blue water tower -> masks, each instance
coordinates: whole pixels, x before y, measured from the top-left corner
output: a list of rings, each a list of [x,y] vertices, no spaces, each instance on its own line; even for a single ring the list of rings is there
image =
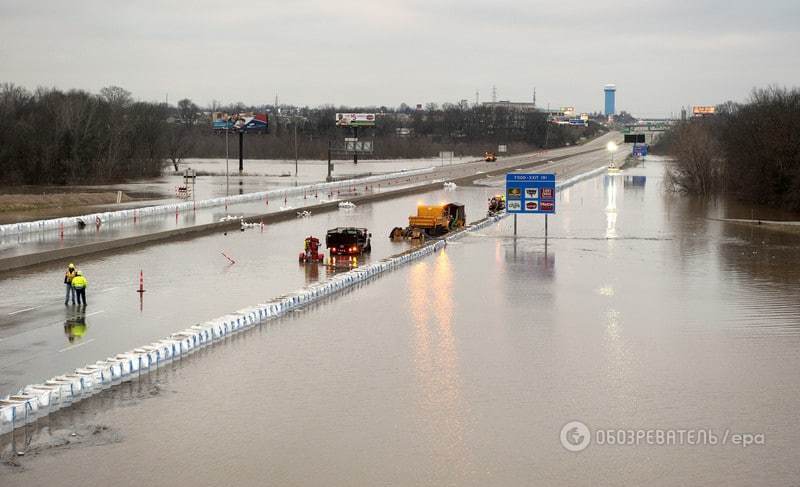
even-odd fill
[[[615,98],[616,86],[613,84],[608,84],[604,86],[605,100],[605,116],[615,115]]]

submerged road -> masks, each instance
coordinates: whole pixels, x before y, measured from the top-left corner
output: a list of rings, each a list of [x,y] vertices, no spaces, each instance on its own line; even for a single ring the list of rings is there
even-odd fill
[[[550,150],[539,153],[502,157],[496,163],[475,162],[435,167],[429,172],[415,176],[400,175],[389,181],[378,184],[361,185],[355,182],[330,193],[315,191],[294,196],[288,195],[277,199],[230,204],[227,209],[223,206],[142,217],[135,221],[131,220],[106,222],[97,227],[91,222],[82,230],[71,224],[63,229],[49,231],[25,233],[0,236],[0,261],[7,268],[60,258],[70,255],[83,255],[82,245],[110,242],[118,242],[122,244],[124,240],[143,235],[160,235],[160,239],[167,238],[173,233],[204,229],[230,215],[247,218],[287,211],[293,215],[297,210],[326,201],[344,201],[366,195],[374,195],[416,186],[422,186],[433,181],[443,181],[481,175],[519,166],[545,163],[549,160],[602,149],[608,140],[619,140],[620,134],[613,132],[592,140],[583,145]],[[26,255],[28,259],[16,259]]]
[[[323,280],[336,270],[314,265],[299,266],[296,258],[307,235],[322,237],[327,229],[339,226],[366,226],[373,234],[373,252],[366,260],[376,260],[408,248],[409,242],[390,242],[387,237],[392,227],[405,225],[418,204],[458,201],[466,205],[468,220],[472,221],[484,217],[487,199],[498,192],[498,188],[461,186],[454,191],[439,190],[362,205],[352,210],[340,210],[267,225],[263,232],[257,228],[241,232],[217,233],[142,247],[134,247],[120,253],[87,257],[76,262],[89,281],[88,304],[85,310],[63,304],[64,288],[62,282],[65,263],[43,265],[30,271],[10,271],[0,280],[4,289],[12,290],[0,296],[0,396],[100,359],[143,345],[198,322],[206,321],[294,290],[312,281]],[[605,152],[592,152],[544,166],[548,171],[558,170],[562,179],[605,165]],[[136,291],[140,268],[144,274],[146,292],[140,297]],[[232,266],[221,252],[237,261]]]
[[[550,219],[550,238],[545,247],[542,218],[519,217],[519,238],[511,238],[511,219],[461,239],[436,254],[389,273],[355,290],[257,327],[135,381],[111,389],[52,416],[42,426],[18,431],[16,447],[26,449],[25,457],[12,457],[10,446],[0,444],[0,453],[20,468],[0,464],[2,486],[115,483],[189,485],[790,485],[800,476],[797,462],[800,349],[800,247],[798,237],[708,220],[706,202],[662,193],[663,165],[648,161],[645,166],[591,179],[560,192],[558,214]],[[212,258],[205,267],[187,265],[183,276],[194,283],[191,297],[182,278],[173,282],[184,291],[160,313],[179,315],[223,293],[228,307],[258,281],[230,267],[231,277]],[[608,445],[596,440],[599,431],[707,429],[718,435],[719,444]],[[305,280],[301,270],[288,265],[251,271],[264,277],[264,294],[273,294]],[[574,419],[586,423],[594,435],[587,449],[577,453],[568,451],[559,440],[562,427]],[[385,202],[361,209],[360,221],[374,221],[369,214],[405,216],[405,203]],[[764,433],[766,443],[745,447],[721,441],[725,433]],[[238,250],[255,252],[268,241],[244,233],[236,238]],[[122,333],[147,323],[122,323],[114,327]],[[135,314],[136,305],[120,294],[119,302]],[[465,187],[458,198],[485,190]],[[296,252],[295,242],[286,241],[286,253]],[[153,300],[165,292],[158,283]],[[376,238],[376,250],[389,244]],[[146,314],[152,298],[145,295]]]

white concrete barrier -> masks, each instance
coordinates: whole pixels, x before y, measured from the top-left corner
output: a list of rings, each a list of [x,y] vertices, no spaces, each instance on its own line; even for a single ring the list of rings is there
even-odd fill
[[[413,177],[433,172],[434,167],[425,168],[371,176],[363,178],[291,187],[224,197],[213,198],[197,201],[189,201],[131,209],[87,214],[74,217],[65,217],[0,225],[0,238],[11,235],[39,232],[63,230],[67,234],[78,232],[76,219],[82,219],[88,226],[92,226],[99,219],[103,225],[134,220],[153,216],[186,212],[196,209],[207,208],[272,199],[329,191],[338,191],[345,189],[372,185],[400,177]]]

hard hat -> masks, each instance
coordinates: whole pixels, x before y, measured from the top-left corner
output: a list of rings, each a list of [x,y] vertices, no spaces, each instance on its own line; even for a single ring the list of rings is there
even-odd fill
[[[68,268],[73,269],[75,268],[75,265],[72,263],[71,262],[68,266]]]
[[[77,271],[76,274],[76,275],[81,276],[83,275],[81,271]]]

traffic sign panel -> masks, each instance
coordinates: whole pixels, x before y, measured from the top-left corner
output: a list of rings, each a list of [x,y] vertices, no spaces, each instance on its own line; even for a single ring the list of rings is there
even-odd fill
[[[506,175],[506,186],[507,212],[512,213],[521,213],[544,214],[555,213],[555,174],[527,174],[511,173]]]

